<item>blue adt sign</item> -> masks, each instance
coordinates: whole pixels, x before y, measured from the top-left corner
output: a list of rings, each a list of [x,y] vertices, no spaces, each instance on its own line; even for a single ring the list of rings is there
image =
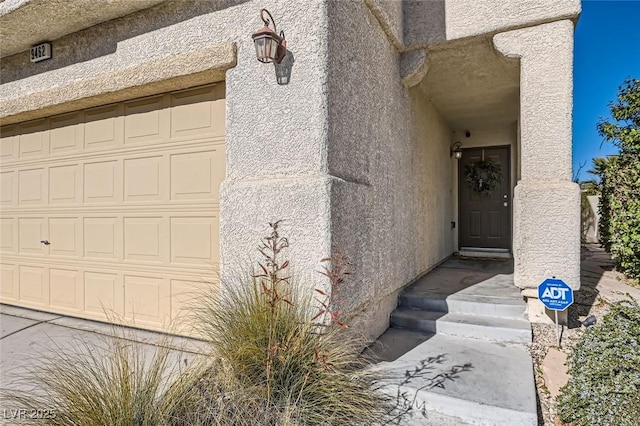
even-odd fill
[[[549,310],[563,311],[573,303],[573,291],[566,283],[559,279],[552,278],[548,278],[541,283],[538,287],[538,298]]]

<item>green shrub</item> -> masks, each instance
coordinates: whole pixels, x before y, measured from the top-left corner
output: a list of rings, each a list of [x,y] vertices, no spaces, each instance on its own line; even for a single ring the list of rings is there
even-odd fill
[[[605,249],[609,252],[621,271],[631,278],[640,279],[640,154],[634,155],[622,155],[610,158],[601,176],[601,185],[602,193],[599,206],[601,218],[599,228],[602,242]]]
[[[640,279],[640,79],[627,79],[619,89],[617,102],[610,104],[612,120],[601,120],[598,125],[599,134],[607,141],[619,148],[619,154],[604,160],[594,160],[595,172],[600,178],[601,197],[600,202],[600,221],[599,230],[602,244],[616,262],[619,269],[631,278]]]
[[[558,410],[562,420],[577,426],[636,426],[640,418],[640,307],[637,302],[619,302],[611,306],[611,311],[603,317],[599,324],[588,329],[573,349],[568,361],[570,378],[568,383],[561,391],[558,401]]]

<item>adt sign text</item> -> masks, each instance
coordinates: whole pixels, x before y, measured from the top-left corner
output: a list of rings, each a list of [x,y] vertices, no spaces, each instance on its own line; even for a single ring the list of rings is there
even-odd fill
[[[573,303],[573,291],[566,283],[559,279],[552,278],[548,278],[541,283],[538,287],[538,298],[549,310],[563,311]]]

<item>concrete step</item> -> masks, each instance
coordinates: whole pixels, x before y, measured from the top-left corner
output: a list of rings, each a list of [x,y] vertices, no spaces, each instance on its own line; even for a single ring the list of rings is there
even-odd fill
[[[495,298],[484,296],[477,296],[461,294],[456,294],[445,296],[431,296],[408,292],[399,295],[399,307],[409,308],[440,312],[465,313],[478,315],[508,318],[523,318],[526,309],[526,305],[523,300],[515,299]]]
[[[401,308],[395,310],[391,316],[391,323],[393,327],[431,333],[440,333],[448,335],[478,339],[497,342],[506,342],[527,344],[531,342],[532,335],[530,323],[523,318],[506,318],[457,313],[448,313]]]
[[[381,336],[371,350],[381,361],[372,368],[385,377],[382,381],[384,391],[394,398],[403,400],[397,402],[414,407],[408,414],[407,424],[418,424],[421,409],[460,419],[460,424],[503,426],[537,426],[537,412],[535,388],[531,356],[524,345],[511,345],[437,334],[436,335],[392,328]],[[398,357],[397,346],[409,351]]]
[[[402,292],[399,297],[399,306],[432,311],[471,314],[519,319],[523,317],[526,306],[518,288],[513,284],[513,275],[508,273],[487,272],[487,265],[495,265],[491,262],[478,263],[485,269],[475,270],[467,268],[471,266],[478,266],[473,262],[469,265],[460,262],[448,261],[440,267],[435,269]]]

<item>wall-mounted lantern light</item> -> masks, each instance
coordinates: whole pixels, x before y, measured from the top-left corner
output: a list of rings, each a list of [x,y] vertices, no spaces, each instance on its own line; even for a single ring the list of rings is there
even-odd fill
[[[275,62],[276,64],[280,63],[286,54],[286,42],[284,34],[282,30],[278,36],[275,21],[267,9],[261,9],[260,16],[263,21],[265,26],[252,34],[256,51],[257,59],[261,62],[266,63]],[[273,23],[273,30],[269,27],[270,23]],[[270,19],[265,18],[264,13],[266,13]]]
[[[462,157],[461,142],[457,141],[450,147],[450,156],[454,157],[455,159],[460,160]]]

